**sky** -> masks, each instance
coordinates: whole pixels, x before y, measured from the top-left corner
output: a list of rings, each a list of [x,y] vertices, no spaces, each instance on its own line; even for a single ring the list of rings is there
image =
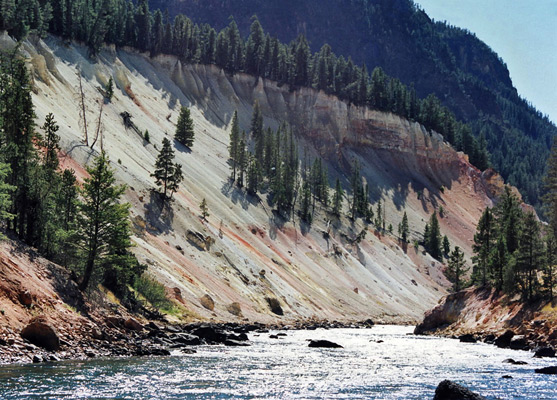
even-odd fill
[[[512,81],[521,96],[531,102],[534,106],[557,124],[557,0],[414,0],[429,16],[437,21],[445,21],[452,25],[467,29],[488,45],[501,57],[508,67]]]

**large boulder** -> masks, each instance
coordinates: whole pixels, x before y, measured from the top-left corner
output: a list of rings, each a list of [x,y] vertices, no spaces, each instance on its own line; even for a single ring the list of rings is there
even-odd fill
[[[342,348],[344,347],[336,343],[326,340],[310,340],[308,347],[321,348]]]
[[[124,327],[127,329],[136,331],[140,331],[144,328],[142,324],[133,318],[129,317],[131,318],[126,319],[124,323]]]
[[[467,343],[476,343],[477,341],[477,340],[473,334],[464,334],[460,336],[459,337],[460,342]]]
[[[209,294],[205,294],[199,299],[202,306],[208,310],[213,311],[215,306],[214,300],[212,298]]]
[[[214,329],[216,328],[212,326],[207,325],[205,326],[201,326],[193,330],[191,334],[196,336],[203,340],[208,344],[224,343],[227,338],[226,334],[220,330]]]
[[[517,350],[528,350],[529,346],[527,341],[524,335],[516,335],[511,339],[509,347],[512,349]]]
[[[449,380],[445,380],[439,383],[436,389],[435,394],[433,400],[486,400],[486,398],[482,396],[471,391],[465,387]]]
[[[555,357],[556,353],[554,349],[550,347],[541,347],[537,349],[536,349],[534,357],[539,357],[537,358],[546,357]]]
[[[269,297],[267,297],[266,300],[268,304],[270,309],[274,314],[282,316],[284,313],[282,308],[278,299]]]
[[[42,316],[33,318],[30,322],[21,332],[21,337],[38,346],[50,351],[55,351],[60,349],[60,340],[57,332],[53,326],[51,326],[47,319]]]
[[[557,366],[548,366],[550,367],[538,368],[540,369],[535,369],[535,373],[548,374],[554,375],[557,374]]]
[[[496,338],[494,342],[496,346],[502,348],[506,348],[510,347],[511,341],[515,334],[512,330],[507,330],[507,331],[503,333],[503,334]]]

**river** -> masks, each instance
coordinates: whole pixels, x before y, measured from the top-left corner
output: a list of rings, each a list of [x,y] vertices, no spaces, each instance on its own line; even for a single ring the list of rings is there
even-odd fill
[[[414,327],[394,326],[375,326],[370,329],[343,329],[307,331],[286,331],[286,337],[271,340],[268,333],[250,334],[251,347],[198,346],[195,354],[185,355],[178,353],[165,357],[102,359],[0,367],[0,399],[289,399],[432,399],[437,385],[443,379],[454,380],[491,399],[557,399],[557,376],[534,374],[534,368],[557,364],[556,360],[534,359],[531,352],[498,349],[494,346],[481,343],[463,343],[450,339],[410,335]],[[319,349],[306,347],[309,339],[327,339],[343,345],[344,349]],[[513,365],[501,362],[508,358],[527,361],[529,365]],[[504,379],[502,375],[510,375],[513,379]]]

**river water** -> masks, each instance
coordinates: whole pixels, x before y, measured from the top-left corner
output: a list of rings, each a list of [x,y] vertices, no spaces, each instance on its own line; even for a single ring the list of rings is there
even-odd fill
[[[557,364],[556,360],[534,359],[529,352],[499,349],[492,345],[461,343],[456,340],[410,335],[414,327],[392,326],[375,326],[370,329],[345,329],[306,331],[287,331],[284,339],[270,339],[268,334],[250,334],[251,347],[199,346],[196,354],[162,357],[111,359],[0,367],[0,399],[294,399],[432,399],[437,385],[443,379],[454,380],[491,399],[557,399],[557,376],[534,374],[534,368]],[[309,338],[331,340],[343,345],[344,349],[319,349],[306,347]],[[507,358],[527,361],[529,365],[513,365],[501,362]],[[502,375],[511,375],[513,379],[503,379]]]

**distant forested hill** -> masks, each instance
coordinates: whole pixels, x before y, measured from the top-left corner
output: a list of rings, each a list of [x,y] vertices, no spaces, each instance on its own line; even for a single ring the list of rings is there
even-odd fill
[[[337,55],[350,56],[358,66],[365,63],[369,72],[378,65],[389,75],[397,78],[407,85],[413,85],[421,98],[433,93],[460,118],[468,122],[478,137],[485,137],[492,164],[508,182],[519,187],[526,200],[538,206],[542,185],[542,179],[553,136],[557,133],[557,128],[530,104],[521,98],[512,84],[505,64],[489,47],[470,32],[441,23],[435,23],[410,0],[163,0],[150,0],[150,9],[168,10],[171,17],[182,12],[197,23],[208,23],[218,29],[227,26],[233,16],[243,36],[248,36],[253,14],[257,15],[265,31],[285,42],[293,41],[301,32],[306,36],[313,51],[318,51],[324,43],[328,43]]]

